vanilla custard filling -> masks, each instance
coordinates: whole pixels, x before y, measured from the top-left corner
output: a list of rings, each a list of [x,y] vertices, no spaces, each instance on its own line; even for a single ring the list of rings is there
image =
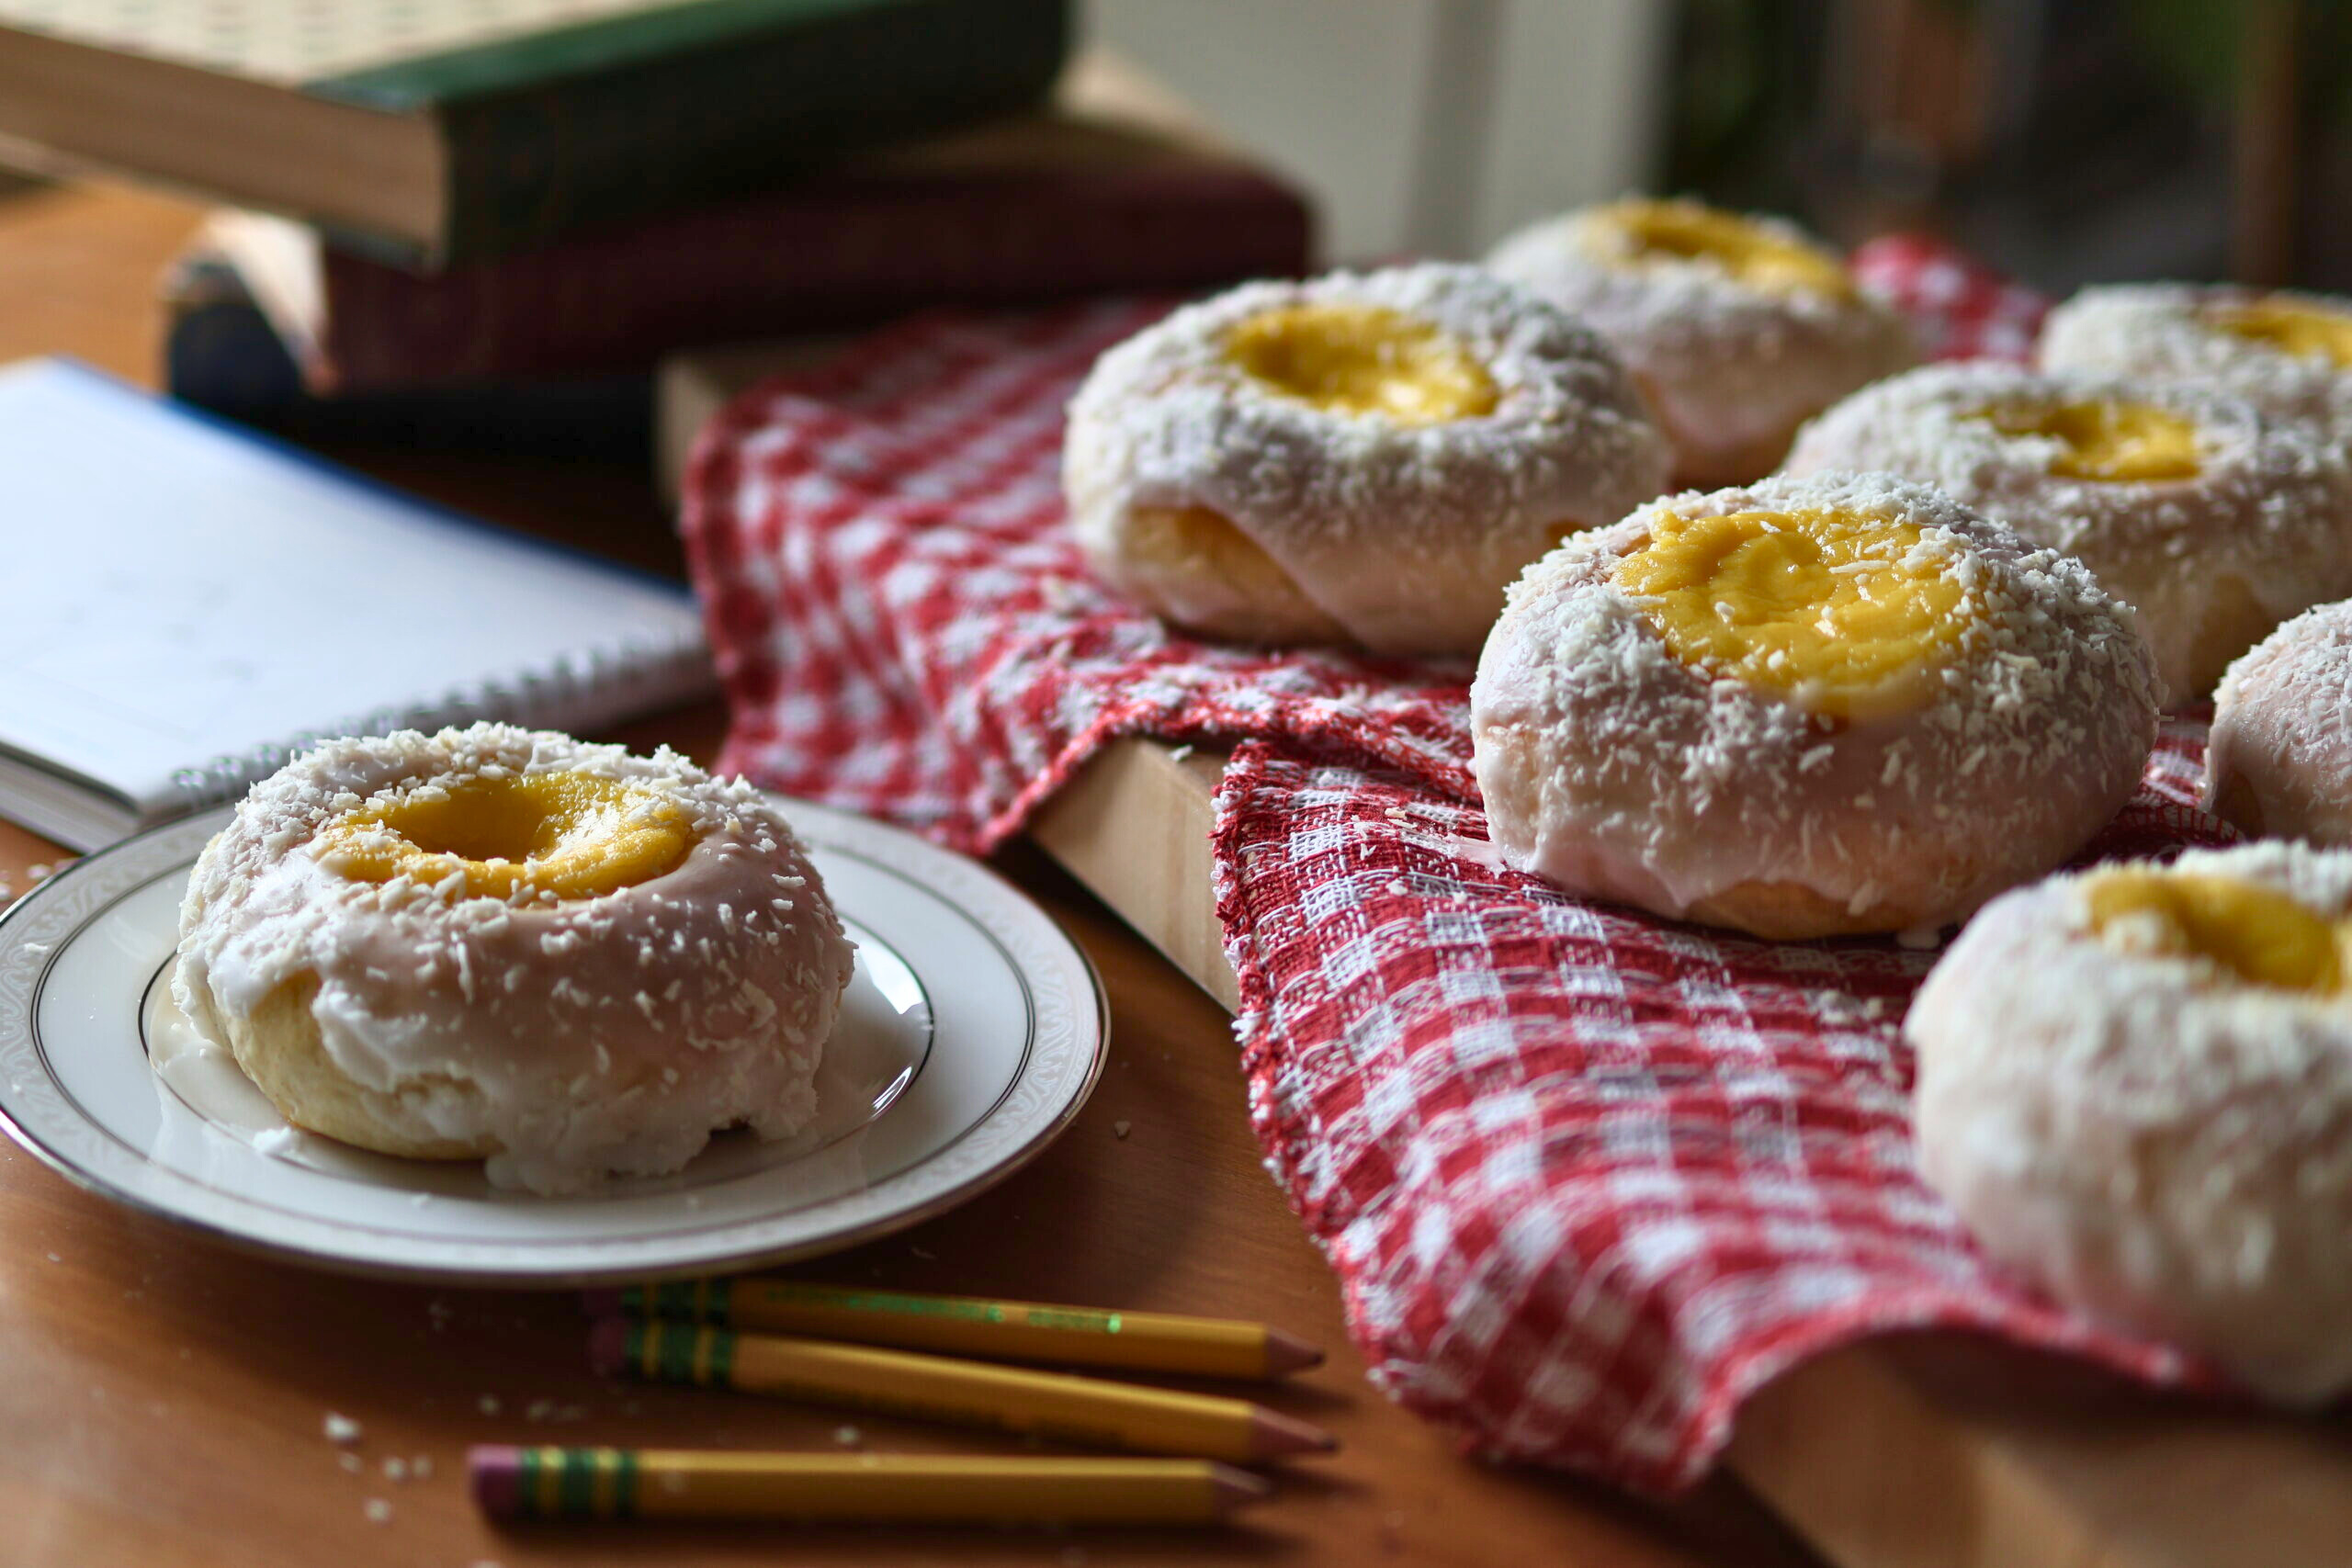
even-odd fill
[[[2352,314],[2265,298],[2246,303],[2213,306],[2205,312],[2208,324],[2231,335],[2269,344],[2290,355],[2321,358],[2340,368],[2352,367]]]
[[[1842,299],[1852,296],[1852,277],[1837,260],[1813,247],[1785,239],[1749,220],[1691,202],[1632,199],[1601,207],[1599,215],[1625,247],[1611,259],[1640,265],[1703,259],[1713,262],[1738,281],[1764,292],[1781,294],[1809,292]]]
[[[1826,507],[1688,518],[1667,513],[1652,522],[1648,542],[1617,564],[1611,580],[1653,622],[1674,658],[1713,677],[1736,680],[1833,718],[1865,719],[1910,712],[1931,701],[1978,608],[1952,571],[1950,553],[1926,545],[1917,525],[1865,513]]]
[[[1380,416],[1403,426],[1432,425],[1491,413],[1498,401],[1498,391],[1487,370],[1467,345],[1434,326],[1385,307],[1342,303],[1285,305],[1254,314],[1227,330],[1222,347],[1226,360],[1276,395],[1334,413]]]
[[[2201,959],[2246,984],[2324,995],[2340,992],[2344,982],[2344,947],[2352,929],[2314,912],[2282,892],[2233,878],[2139,868],[2096,872],[2081,885],[2094,931],[2106,946],[2119,952]]]
[[[2191,421],[2169,411],[2143,403],[2103,400],[2055,404],[1995,406],[1962,416],[1987,423],[2006,436],[2050,440],[2060,447],[2046,470],[2058,477],[2109,482],[2148,482],[2191,479],[2199,474],[2196,427]]]
[[[334,823],[322,835],[322,863],[352,880],[383,884],[404,874],[427,886],[458,875],[465,896],[508,899],[519,891],[570,899],[602,897],[675,870],[694,845],[694,834],[684,814],[648,788],[618,780],[569,771],[424,785],[388,804],[365,807]]]

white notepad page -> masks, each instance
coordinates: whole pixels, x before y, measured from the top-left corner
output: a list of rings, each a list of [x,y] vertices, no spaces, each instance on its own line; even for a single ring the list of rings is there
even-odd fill
[[[69,362],[40,359],[0,369],[0,697],[1,811],[53,833],[70,826],[27,795],[28,766],[83,790],[96,784],[128,816],[119,831],[228,795],[304,737],[492,716],[557,727],[590,727],[687,697],[710,683],[700,618],[684,590],[447,514],[208,422]]]

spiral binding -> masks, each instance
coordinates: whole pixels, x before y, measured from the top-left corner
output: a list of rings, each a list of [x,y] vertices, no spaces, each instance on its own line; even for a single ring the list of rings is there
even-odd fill
[[[582,722],[583,716],[606,716],[630,708],[639,694],[675,686],[684,675],[707,673],[704,644],[696,637],[658,650],[599,647],[560,657],[551,663],[446,692],[438,700],[399,707],[379,707],[327,728],[303,730],[242,753],[223,753],[202,764],[175,770],[170,782],[186,811],[198,810],[234,800],[302,752],[329,738],[385,735],[404,729],[429,730],[497,719],[534,728],[564,728]]]

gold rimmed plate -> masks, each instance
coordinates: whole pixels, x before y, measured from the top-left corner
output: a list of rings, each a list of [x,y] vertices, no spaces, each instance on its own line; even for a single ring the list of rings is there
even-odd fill
[[[819,1122],[788,1143],[726,1133],[676,1177],[615,1183],[589,1196],[551,1200],[490,1188],[476,1163],[413,1162],[367,1153],[288,1127],[224,1055],[197,1040],[169,1001],[168,974],[181,896],[197,853],[228,817],[225,810],[154,829],[75,863],[0,917],[0,1120],[16,1140],[70,1179],[107,1198],[231,1244],[340,1271],[476,1285],[566,1286],[754,1267],[831,1251],[940,1213],[1020,1167],[1069,1122],[1095,1083],[1108,1043],[1101,987],[1082,954],[1033,901],[983,866],[893,828],[804,802],[782,801],[859,948],[857,971],[819,1079]]]

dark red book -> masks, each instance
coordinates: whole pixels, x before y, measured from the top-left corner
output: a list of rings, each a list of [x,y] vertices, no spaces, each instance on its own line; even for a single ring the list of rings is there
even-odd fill
[[[1047,115],[967,133],[747,198],[425,276],[335,248],[301,225],[240,212],[217,215],[208,238],[238,269],[319,392],[626,373],[648,369],[666,353],[707,344],[853,328],[935,305],[1027,305],[1104,291],[1183,291],[1252,276],[1301,275],[1310,265],[1312,220],[1297,191],[1245,160],[1138,128]]]

